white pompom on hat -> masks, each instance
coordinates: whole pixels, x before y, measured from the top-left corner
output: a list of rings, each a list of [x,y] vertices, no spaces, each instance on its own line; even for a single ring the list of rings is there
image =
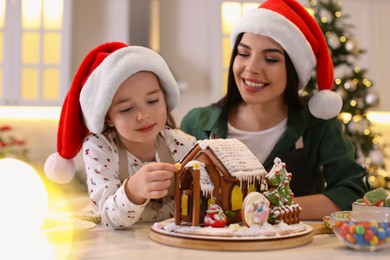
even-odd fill
[[[314,91],[313,95],[309,101],[309,111],[316,117],[322,119],[329,119],[335,117],[340,113],[342,106],[342,98],[336,93],[332,91],[334,79],[334,69],[332,59],[329,52],[327,44],[320,27],[315,20],[305,9],[300,3],[295,0],[267,0],[257,8],[249,11],[245,14],[233,30],[231,34],[231,46],[233,47],[239,34],[245,32],[268,36],[280,44],[290,57],[298,76],[300,89],[304,88],[310,80],[313,70],[316,69],[318,91]]]
[[[157,77],[166,94],[166,101],[169,111],[173,110],[179,102],[179,88],[176,81],[164,59],[156,52],[148,48],[137,46],[129,46],[120,42],[108,42],[98,46],[89,52],[82,62],[74,78],[63,104],[58,128],[57,139],[57,152],[49,156],[46,161],[44,167],[44,171],[47,177],[54,182],[62,184],[71,181],[75,174],[76,168],[73,158],[77,155],[81,148],[85,137],[89,132],[99,134],[104,130],[105,117],[111,105],[114,95],[122,83],[129,77],[141,71],[146,71],[153,72]]]

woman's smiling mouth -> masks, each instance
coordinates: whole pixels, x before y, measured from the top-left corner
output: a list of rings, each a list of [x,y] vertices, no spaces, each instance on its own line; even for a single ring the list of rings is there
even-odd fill
[[[248,87],[246,88],[253,89],[261,89],[268,85],[269,84],[263,83],[258,83],[251,81],[243,79],[243,83]]]

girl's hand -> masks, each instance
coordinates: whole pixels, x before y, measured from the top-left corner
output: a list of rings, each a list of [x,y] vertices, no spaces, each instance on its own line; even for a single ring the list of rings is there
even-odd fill
[[[152,163],[142,166],[141,169],[128,179],[126,184],[125,189],[126,194],[130,201],[136,204],[143,204],[148,199],[158,199],[163,197],[168,194],[168,190],[170,186],[175,173],[177,169],[173,164],[161,162],[155,162],[157,163]]]

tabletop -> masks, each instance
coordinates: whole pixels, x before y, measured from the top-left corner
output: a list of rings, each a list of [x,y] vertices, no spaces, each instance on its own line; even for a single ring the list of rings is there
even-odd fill
[[[390,249],[388,249],[372,252],[363,252],[350,249],[345,246],[332,234],[318,234],[313,236],[313,240],[309,243],[298,247],[278,250],[267,250],[244,252],[226,252],[215,250],[204,250],[181,248],[158,243],[154,241],[150,238],[150,224],[138,224],[126,230],[109,230],[99,225],[92,229],[76,233],[70,243],[57,242],[52,238],[52,245],[55,249],[58,259],[133,259],[185,260],[198,259],[228,260],[232,259],[236,260],[240,258],[249,259],[252,257],[259,259],[273,259],[268,257],[278,257],[278,259],[344,259],[365,259],[375,257],[376,260],[381,259],[389,259],[390,253]]]
[[[76,229],[73,222],[71,227],[59,225],[60,229],[47,229],[39,236],[34,234],[34,237],[28,237],[25,232],[9,235],[4,237],[0,231],[0,259],[11,259],[8,257],[13,255],[13,259],[39,259],[62,260],[107,259],[136,259],[147,260],[151,259],[168,260],[202,260],[211,259],[215,260],[260,259],[285,259],[292,260],[297,259],[301,260],[310,259],[328,259],[332,260],[343,259],[370,259],[375,256],[375,260],[390,259],[390,248],[383,250],[371,252],[356,251],[347,247],[332,234],[322,234],[327,231],[314,228],[312,240],[305,244],[290,248],[280,249],[269,249],[254,251],[237,251],[209,250],[182,248],[156,242],[151,238],[151,227],[154,223],[138,223],[127,229],[121,230],[112,230],[88,221],[82,221],[83,225],[76,225],[80,228]],[[72,212],[81,212],[89,200],[87,196],[77,196],[67,202],[56,203],[51,209],[55,211],[56,217],[67,208],[68,203],[72,205]],[[322,222],[313,222],[305,221],[304,223],[317,227]],[[276,238],[275,243],[279,243]]]

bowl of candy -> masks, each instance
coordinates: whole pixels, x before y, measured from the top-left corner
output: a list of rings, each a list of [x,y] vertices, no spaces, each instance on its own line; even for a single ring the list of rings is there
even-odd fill
[[[390,247],[390,214],[372,210],[374,211],[366,211],[362,212],[354,211],[343,211],[335,212],[330,215],[330,226],[337,237],[347,246],[357,250],[374,251]]]
[[[370,211],[377,211],[390,214],[390,197],[389,193],[383,188],[381,187],[370,191],[365,194],[363,198],[359,199],[352,203],[352,210],[355,211],[361,212]]]

